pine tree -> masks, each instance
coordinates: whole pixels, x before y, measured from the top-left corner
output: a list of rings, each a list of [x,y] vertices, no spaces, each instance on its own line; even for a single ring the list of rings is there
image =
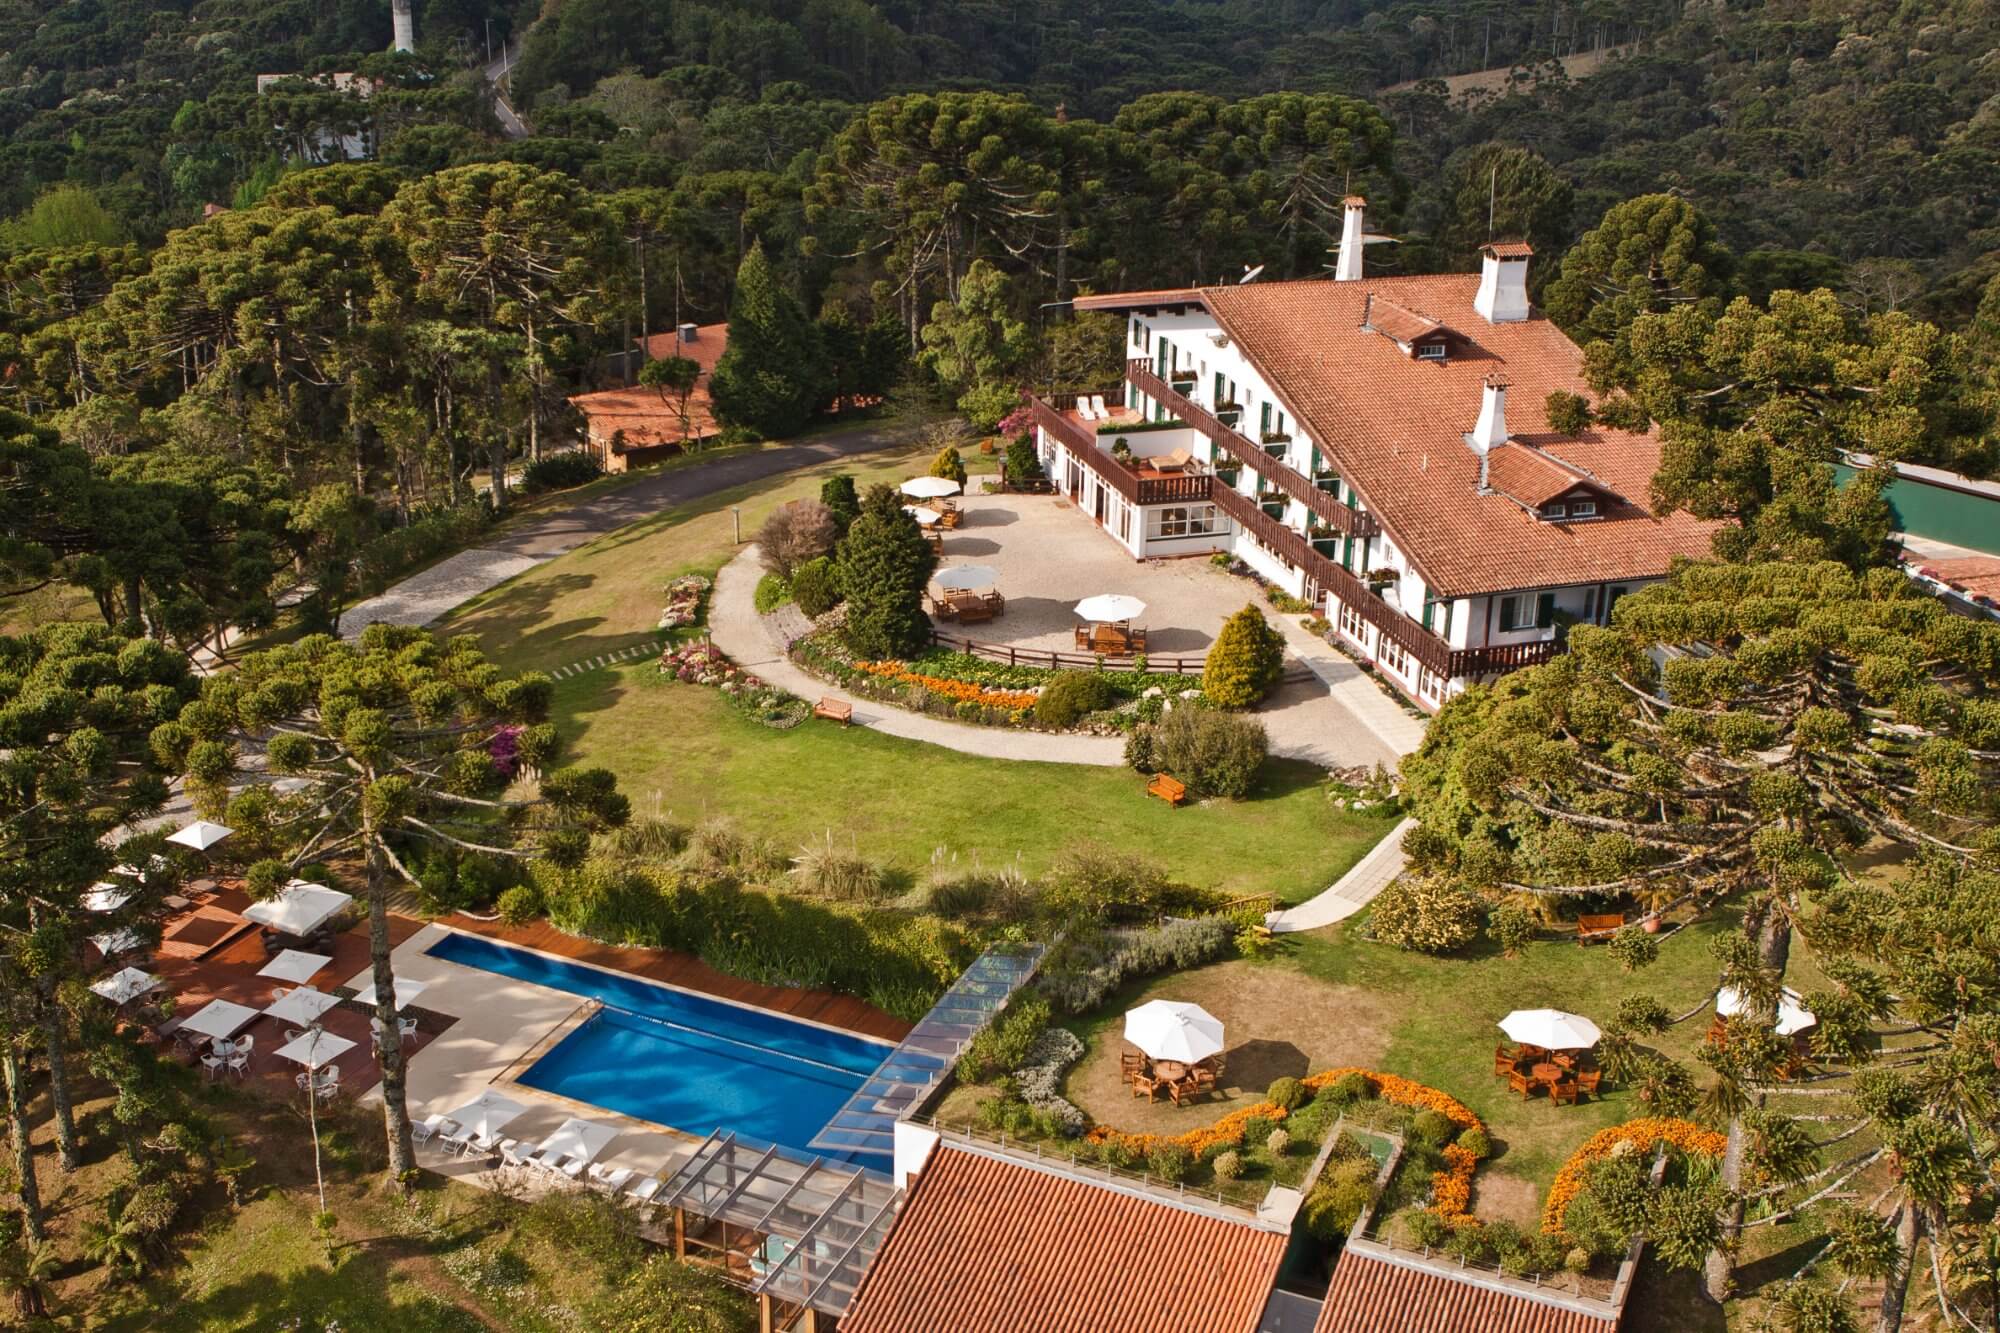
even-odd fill
[[[711,377],[710,389],[718,418],[728,425],[744,427],[774,439],[798,432],[827,397],[827,378],[816,330],[792,297],[781,287],[759,245],[753,245],[741,263],[730,308],[728,344]]]
[[[937,561],[914,519],[902,510],[899,496],[887,486],[872,487],[838,552],[840,586],[847,599],[846,641],[851,650],[866,659],[905,658],[922,651],[929,643],[930,625],[922,606],[923,591]]]
[[[967,483],[967,473],[960,450],[955,446],[948,445],[938,451],[934,457],[929,470],[929,476],[956,481],[962,487]]]
[[[860,499],[852,475],[838,474],[827,479],[822,483],[819,500],[833,516],[841,536],[845,536],[848,529],[860,512]]]
[[[1282,674],[1283,642],[1281,634],[1270,625],[1255,605],[1247,605],[1227,621],[1208,654],[1203,673],[1203,693],[1209,702],[1224,709],[1252,706],[1277,684]]]

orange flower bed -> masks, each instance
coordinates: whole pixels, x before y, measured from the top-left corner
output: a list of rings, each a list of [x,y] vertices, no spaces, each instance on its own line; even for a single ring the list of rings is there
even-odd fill
[[[1300,1081],[1314,1093],[1351,1074],[1368,1079],[1379,1098],[1416,1109],[1437,1111],[1463,1131],[1484,1130],[1483,1122],[1469,1108],[1443,1092],[1403,1077],[1355,1067],[1341,1067],[1312,1074]],[[1187,1147],[1197,1158],[1212,1146],[1241,1146],[1246,1121],[1256,1116],[1282,1122],[1288,1112],[1266,1100],[1237,1110],[1211,1125],[1176,1136],[1125,1133],[1103,1126],[1093,1127],[1085,1137],[1094,1144],[1117,1138],[1141,1156],[1162,1142],[1175,1142]],[[1448,1223],[1474,1222],[1469,1213],[1471,1182],[1479,1160],[1470,1150],[1453,1143],[1441,1150],[1449,1169],[1432,1174],[1433,1209]]]
[[[972,682],[932,676],[912,671],[902,662],[893,660],[872,661],[858,661],[854,663],[856,669],[903,684],[919,686],[937,695],[955,700],[1019,711],[1033,708],[1038,697],[1031,692],[991,690]]]
[[[1714,1156],[1723,1153],[1727,1142],[1725,1136],[1685,1120],[1661,1117],[1645,1117],[1600,1130],[1585,1141],[1560,1168],[1545,1201],[1541,1224],[1543,1232],[1563,1236],[1562,1219],[1568,1206],[1584,1186],[1587,1171],[1593,1163],[1610,1155],[1619,1143],[1630,1143],[1638,1152],[1649,1152],[1663,1141],[1686,1152]]]

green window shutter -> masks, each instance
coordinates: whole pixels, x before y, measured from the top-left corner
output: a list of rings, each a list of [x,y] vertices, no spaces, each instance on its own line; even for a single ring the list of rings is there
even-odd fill
[[[1436,603],[1426,599],[1423,604],[1423,611],[1421,622],[1424,629],[1429,630],[1433,629],[1433,625]]]
[[[1503,632],[1511,632],[1517,628],[1517,616],[1518,598],[1508,597],[1501,600],[1499,610],[1499,629]]]
[[[1537,628],[1548,628],[1552,626],[1555,612],[1556,598],[1554,593],[1542,593],[1537,597],[1536,619],[1535,623]]]
[[[1272,426],[1272,405],[1266,401],[1260,408],[1260,427],[1262,432],[1267,434],[1271,432]]]

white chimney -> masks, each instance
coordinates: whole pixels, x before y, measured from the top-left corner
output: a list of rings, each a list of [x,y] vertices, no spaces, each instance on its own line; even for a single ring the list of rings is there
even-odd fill
[[[1475,310],[1490,323],[1525,321],[1531,314],[1526,282],[1528,262],[1532,254],[1532,248],[1525,242],[1494,242],[1483,247],[1481,280],[1474,302]]]
[[[1337,281],[1359,281],[1363,275],[1363,256],[1365,244],[1363,230],[1366,202],[1364,196],[1350,195],[1344,199],[1343,229],[1335,276]]]
[[[1503,374],[1489,373],[1483,379],[1481,410],[1473,430],[1465,435],[1465,442],[1480,458],[1479,489],[1487,490],[1487,462],[1490,451],[1508,440],[1508,431],[1505,419],[1505,400],[1509,381]]]
[[[411,0],[392,0],[393,51],[408,53],[414,51],[414,21]]]
[[[692,343],[697,340],[698,332],[698,326],[690,321],[678,325],[678,341],[682,344]]]

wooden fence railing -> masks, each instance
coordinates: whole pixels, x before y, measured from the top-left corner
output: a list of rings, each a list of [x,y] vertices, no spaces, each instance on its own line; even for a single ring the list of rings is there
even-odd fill
[[[949,651],[960,652],[1009,665],[1053,669],[1097,669],[1100,665],[1109,670],[1137,670],[1135,657],[1068,653],[972,640],[933,631],[933,644]],[[1160,657],[1147,655],[1144,669],[1149,672],[1184,675],[1200,675],[1204,669],[1205,657]]]

